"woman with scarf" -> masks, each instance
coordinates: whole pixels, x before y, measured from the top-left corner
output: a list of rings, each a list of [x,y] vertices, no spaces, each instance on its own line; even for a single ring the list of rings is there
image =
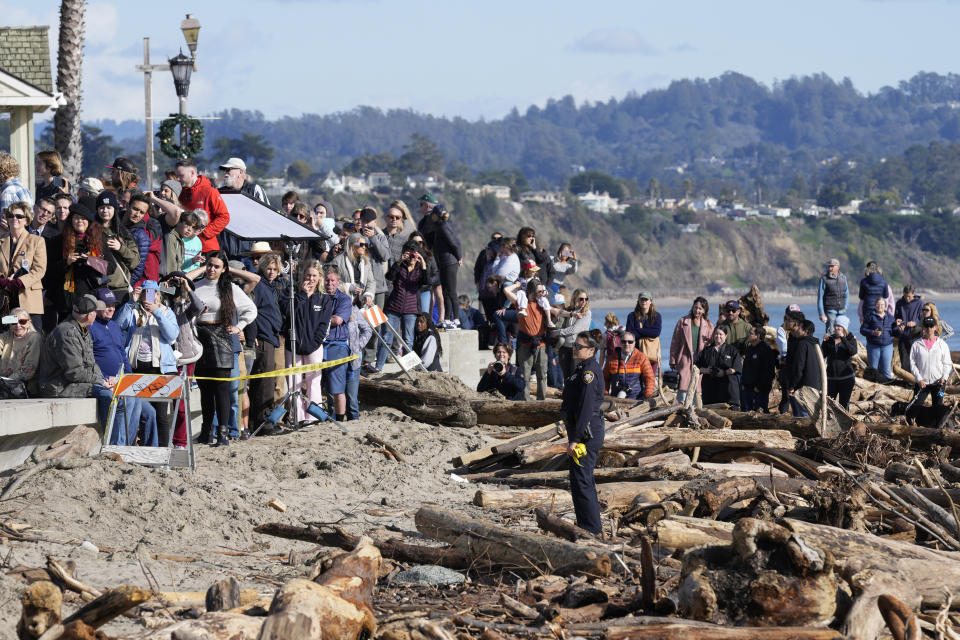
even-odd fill
[[[61,234],[52,240],[48,268],[51,275],[54,302],[59,316],[58,320],[62,320],[70,315],[74,301],[86,294],[94,295],[107,279],[107,274],[117,268],[113,252],[109,248],[101,225],[92,211],[81,203],[71,205],[69,214]]]
[[[376,284],[368,253],[369,249],[369,239],[358,233],[352,233],[347,239],[345,250],[330,262],[337,267],[340,275],[340,289],[353,299],[354,306],[361,307],[366,306],[368,300],[372,303],[376,290]]]

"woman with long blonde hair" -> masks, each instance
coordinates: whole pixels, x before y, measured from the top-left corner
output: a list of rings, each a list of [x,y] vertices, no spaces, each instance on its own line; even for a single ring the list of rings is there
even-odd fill
[[[567,307],[559,313],[563,323],[558,331],[559,339],[557,344],[559,365],[565,379],[573,373],[576,363],[573,357],[573,344],[580,333],[591,330],[592,314],[589,304],[589,297],[586,289],[576,288]]]
[[[921,325],[923,319],[927,317],[932,317],[937,321],[936,334],[944,340],[946,340],[954,334],[954,328],[945,321],[940,318],[936,304],[930,301],[925,301],[921,308]]]
[[[390,204],[384,217],[384,230],[392,258],[391,264],[400,262],[404,246],[409,236],[409,231],[416,228],[408,207],[402,200],[394,200]]]

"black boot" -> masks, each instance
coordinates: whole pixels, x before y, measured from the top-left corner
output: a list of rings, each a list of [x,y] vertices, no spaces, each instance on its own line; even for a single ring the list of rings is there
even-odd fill
[[[218,429],[218,438],[216,442],[212,446],[229,446],[228,426],[222,425]]]
[[[201,444],[213,444],[214,440],[213,435],[213,428],[209,425],[203,425],[200,432],[198,442]]]

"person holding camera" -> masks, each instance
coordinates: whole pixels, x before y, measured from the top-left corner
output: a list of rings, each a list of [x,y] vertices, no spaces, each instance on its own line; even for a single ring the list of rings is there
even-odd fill
[[[116,265],[114,254],[107,246],[103,228],[92,211],[82,204],[78,203],[70,206],[70,212],[61,234],[51,242],[51,252],[48,256],[48,270],[51,277],[49,285],[60,320],[68,317],[75,301],[84,295],[96,292],[106,280],[106,276]]]
[[[510,361],[513,351],[509,344],[500,342],[494,346],[494,353],[495,361],[488,364],[486,371],[479,382],[477,388],[477,392],[499,393],[508,400],[520,401],[524,399],[524,390],[526,383],[522,373],[516,365],[511,365]]]
[[[711,344],[703,349],[697,357],[695,363],[702,373],[702,401],[704,405],[719,403],[727,403],[738,409],[740,405],[740,385],[738,375],[742,370],[742,357],[736,345],[726,342],[729,330],[727,325],[723,324],[716,327],[713,332]]]
[[[608,358],[604,371],[604,387],[610,394],[619,398],[640,399],[647,399],[652,396],[656,388],[656,379],[650,360],[637,346],[637,337],[629,331],[624,331],[621,338],[621,346],[616,349],[612,358]]]
[[[386,278],[393,286],[385,304],[384,312],[390,325],[398,332],[402,331],[403,341],[409,346],[413,344],[416,320],[419,309],[418,297],[421,288],[427,280],[428,269],[426,259],[421,253],[421,247],[417,242],[408,241],[403,248],[400,261],[393,264],[387,271]],[[368,374],[380,373],[385,363],[388,354],[386,349],[393,344],[393,331],[386,330],[381,332],[382,342],[378,349],[376,365],[371,367],[367,364],[363,371]]]
[[[158,283],[152,280],[146,280],[134,288],[129,301],[120,308],[116,321],[124,333],[127,355],[135,373],[177,375],[177,358],[172,348],[180,333],[175,313],[163,303]],[[155,403],[159,446],[170,446],[170,423],[166,402]]]
[[[577,273],[579,266],[579,261],[575,252],[570,243],[566,242],[560,244],[557,251],[557,255],[551,258],[553,277],[549,286],[555,295],[558,291],[560,286],[564,284],[566,276]]]
[[[354,305],[361,308],[373,303],[377,286],[373,269],[369,256],[369,249],[370,243],[367,237],[359,233],[352,233],[347,239],[345,251],[332,260],[330,264],[336,266],[340,275],[340,289],[352,299]]]
[[[125,303],[129,296],[131,282],[136,282],[136,279],[131,280],[131,275],[142,274],[146,256],[141,257],[135,240],[129,230],[120,223],[120,205],[115,193],[104,190],[96,199],[97,218],[102,226],[106,244],[115,259],[115,267],[107,273],[106,286],[114,292],[119,304]]]
[[[855,385],[856,371],[853,366],[851,360],[858,352],[858,344],[854,336],[848,332],[849,320],[846,315],[838,315],[833,321],[832,332],[826,334],[822,340],[821,349],[826,361],[827,381],[827,397],[836,398],[843,409],[848,409],[850,398]]]
[[[915,378],[914,390],[915,396],[908,406],[906,413],[908,423],[914,422],[927,396],[931,397],[932,406],[940,408],[943,404],[944,388],[953,374],[953,366],[949,348],[944,340],[939,337],[939,327],[935,319],[928,317],[921,321],[921,337],[911,346],[910,361],[910,369]]]

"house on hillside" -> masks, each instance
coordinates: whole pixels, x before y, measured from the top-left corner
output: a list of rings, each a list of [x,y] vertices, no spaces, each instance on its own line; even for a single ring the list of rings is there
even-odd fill
[[[626,210],[626,205],[621,205],[616,198],[610,196],[608,192],[598,193],[590,191],[578,196],[584,207],[592,211],[603,214],[618,213],[622,214]]]
[[[372,189],[375,189],[381,187],[388,187],[392,184],[389,172],[371,172],[367,177],[368,186]]]
[[[11,155],[17,160],[20,167],[20,182],[32,192],[35,182],[35,142],[34,115],[65,104],[61,96],[54,93],[47,26],[0,28],[0,112],[10,113],[10,125],[9,146]]]
[[[549,204],[557,206],[565,206],[565,199],[563,195],[560,191],[529,191],[521,194],[520,199],[524,202],[535,202]]]
[[[510,200],[510,189],[508,186],[500,185],[496,185],[484,184],[486,185],[481,185],[480,190],[481,195],[493,194],[497,199]]]
[[[320,185],[323,190],[335,195],[341,193],[345,190],[345,185],[343,179],[331,170],[328,173],[326,177]]]
[[[370,193],[371,188],[366,178],[354,176],[343,176],[344,189],[352,193],[363,194]]]

